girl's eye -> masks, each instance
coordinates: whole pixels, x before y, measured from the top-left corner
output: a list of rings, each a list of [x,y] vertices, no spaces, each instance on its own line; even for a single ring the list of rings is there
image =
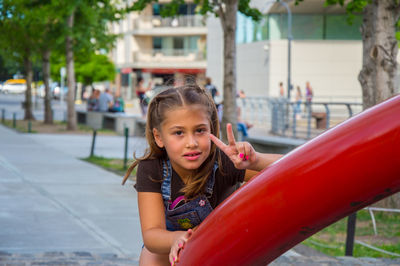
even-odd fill
[[[178,136],[182,135],[183,133],[183,131],[176,131],[174,134]]]
[[[203,133],[207,131],[205,128],[200,128],[195,131],[198,133]]]

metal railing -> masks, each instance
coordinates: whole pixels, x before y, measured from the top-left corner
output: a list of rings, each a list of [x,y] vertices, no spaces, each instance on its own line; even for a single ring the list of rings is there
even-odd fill
[[[173,28],[182,27],[206,27],[205,20],[203,16],[199,15],[182,15],[184,16],[170,17],[166,17],[164,18],[160,16],[141,16],[133,20],[133,29],[147,29],[156,28],[175,27]]]
[[[205,61],[205,53],[196,49],[152,49],[150,50],[144,50],[133,52],[133,61],[136,62],[192,62]]]
[[[285,98],[251,97],[237,99],[237,105],[241,107],[242,119],[251,123],[259,128],[263,128],[271,134],[276,135],[304,139],[310,139],[320,134],[324,131],[342,122],[356,114],[362,111],[362,104],[358,102],[348,102],[314,101],[309,104],[302,102],[290,102]]]

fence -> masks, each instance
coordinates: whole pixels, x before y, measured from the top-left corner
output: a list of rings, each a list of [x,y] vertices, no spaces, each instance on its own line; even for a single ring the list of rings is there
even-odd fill
[[[237,103],[242,111],[242,118],[260,128],[266,129],[270,134],[295,138],[310,139],[318,135],[327,129],[334,126],[343,121],[362,111],[362,104],[357,102],[343,102],[321,101],[315,101],[308,104],[303,102],[290,102],[285,98],[249,97],[238,99]]]

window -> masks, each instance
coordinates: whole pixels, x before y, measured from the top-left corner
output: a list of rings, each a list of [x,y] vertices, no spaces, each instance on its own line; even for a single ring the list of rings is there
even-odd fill
[[[153,37],[153,49],[162,49],[162,37]]]
[[[180,15],[193,15],[195,14],[196,4],[192,3],[188,3],[190,4],[183,4],[179,5],[177,14]],[[161,10],[164,8],[165,4],[154,3],[152,7],[153,7],[153,14],[154,16],[158,16],[161,14]]]
[[[159,16],[160,14],[161,9],[161,5],[157,3],[155,4],[153,4],[153,15],[155,16]]]
[[[362,23],[362,16],[358,15],[354,17],[352,25],[348,23],[348,16],[344,14],[342,15],[305,14],[292,14],[292,35],[294,40],[361,40],[360,27]],[[272,14],[266,15],[264,19],[259,22],[255,22],[250,18],[238,13],[237,20],[237,24],[236,41],[239,43],[246,43],[264,40],[270,40],[287,39],[288,25],[288,19],[287,14]]]
[[[183,49],[184,47],[184,37],[173,37],[173,49]]]
[[[326,17],[326,39],[337,40],[361,40],[362,38],[360,30],[362,23],[362,15],[355,16],[351,24],[348,23],[348,15],[331,15]]]

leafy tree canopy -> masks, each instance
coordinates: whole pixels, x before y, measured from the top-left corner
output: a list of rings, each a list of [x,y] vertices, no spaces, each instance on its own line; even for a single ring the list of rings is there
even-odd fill
[[[94,82],[105,81],[110,81],[114,80],[115,74],[115,67],[113,63],[109,59],[106,55],[92,53],[86,61],[85,58],[78,58],[76,61],[76,67],[75,67],[77,79],[78,81],[88,85]]]
[[[115,76],[115,68],[114,64],[110,61],[106,55],[101,54],[81,52],[75,55],[75,73],[78,81],[88,85],[92,84],[93,82],[106,81],[110,81],[114,80]],[[56,53],[51,56],[51,76],[53,80],[60,81],[60,69],[65,66],[65,55]]]

